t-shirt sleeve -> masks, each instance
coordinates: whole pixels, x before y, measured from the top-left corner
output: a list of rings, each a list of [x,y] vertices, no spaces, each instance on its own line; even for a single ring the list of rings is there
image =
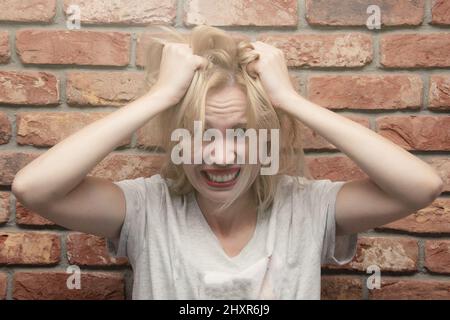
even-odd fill
[[[128,179],[112,182],[120,187],[123,192],[125,198],[126,212],[124,221],[121,229],[119,238],[107,238],[107,244],[111,255],[128,258],[132,265],[138,257],[143,248],[146,223],[146,200],[147,192],[145,177],[140,177],[135,179]]]
[[[312,180],[310,186],[311,203],[313,207],[313,211],[317,219],[316,224],[318,233],[322,240],[322,247],[321,264],[336,264],[341,265],[350,262],[356,253],[357,234],[343,235],[336,236],[336,204],[337,194],[346,181],[332,181],[328,179]]]

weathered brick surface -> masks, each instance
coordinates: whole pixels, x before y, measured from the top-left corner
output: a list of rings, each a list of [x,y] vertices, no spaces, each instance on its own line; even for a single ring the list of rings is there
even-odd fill
[[[410,279],[406,280],[395,278],[388,278],[390,279],[383,278],[380,289],[375,289],[369,290],[369,298],[374,299],[387,300],[391,299],[398,300],[450,300],[450,281],[426,280],[420,280]]]
[[[10,53],[9,38],[9,33],[6,31],[1,31],[0,34],[0,64],[8,63],[10,59],[11,51]]]
[[[366,272],[369,266],[376,265],[383,271],[398,272],[413,272],[417,270],[418,252],[418,244],[416,240],[397,237],[388,238],[374,237],[360,237],[358,240],[358,245],[356,255],[352,261],[342,266],[334,265],[326,265],[325,268],[330,269],[342,269]]]
[[[0,225],[5,223],[8,222],[10,214],[10,203],[9,205],[10,200],[10,196],[9,192],[4,192],[0,191]]]
[[[447,0],[432,0],[432,22],[433,24],[442,25],[450,25],[450,2]]]
[[[45,218],[22,205],[19,201],[16,201],[16,210],[15,219],[16,217],[15,223],[20,226],[53,226],[56,224],[51,221]]]
[[[16,272],[13,277],[13,291],[12,293],[13,299],[20,300],[115,300],[124,300],[124,282],[123,275],[114,272],[82,272],[80,279],[81,289],[75,288],[69,289],[67,285],[68,278],[73,274],[59,271],[51,272],[34,272]]]
[[[429,105],[428,109],[433,110],[446,111],[450,111],[450,75],[433,75],[430,77],[429,98]]]
[[[338,156],[320,157],[306,156],[305,159],[306,164],[310,170],[311,173],[315,179],[347,180],[358,179],[363,178],[367,176],[352,160],[345,156]]]
[[[9,142],[12,135],[12,129],[11,124],[6,113],[2,112],[0,112],[0,144],[6,144]]]
[[[4,104],[21,105],[55,105],[59,103],[59,82],[57,77],[51,73],[43,72],[25,71],[27,72],[17,71],[0,71],[0,103]]]
[[[430,205],[404,218],[379,227],[378,230],[389,230],[404,231],[414,233],[432,234],[437,233],[450,233],[450,200],[442,198],[438,198]]]
[[[340,109],[342,108],[378,110],[379,109],[420,109],[422,102],[422,91],[423,83],[419,75],[343,75],[345,76],[338,75],[334,76],[315,76],[309,78],[308,87],[308,99],[324,107]]]
[[[69,136],[79,131],[86,126],[108,115],[109,113],[98,112],[92,113],[64,112],[36,112],[30,113],[22,112],[16,114],[17,132],[17,143],[23,145],[32,145],[42,147],[52,146]],[[118,146],[128,145],[131,141],[130,138],[125,138]]]
[[[106,157],[98,164],[91,171],[88,175],[93,175],[112,180],[120,180],[128,178],[136,178],[142,176],[150,176],[158,173],[164,161],[164,156],[159,154],[132,154],[112,153]],[[9,185],[12,183],[14,176],[20,169],[40,155],[40,153],[28,153],[0,152],[0,165],[3,169],[0,173],[0,185]]]
[[[347,1],[333,0],[320,1],[314,0],[306,0],[306,19],[311,25],[330,26],[365,26],[368,19],[372,12],[367,13],[368,6],[377,5],[380,9],[382,26],[393,26],[418,25],[422,23],[424,15],[424,6],[425,0],[412,1],[408,0],[345,0]]]
[[[0,300],[4,300],[6,299],[7,287],[7,274],[3,272],[0,272]]]
[[[122,32],[106,32],[77,30],[73,31],[61,30],[51,30],[25,29],[16,32],[16,41],[17,53],[22,62],[28,64],[57,64],[80,65],[117,66],[125,66],[129,64],[130,41],[130,34]]]
[[[293,34],[289,35],[279,34],[263,34],[258,37],[258,41],[262,41],[283,50],[287,63],[288,67],[300,67],[304,66],[311,67],[360,67],[370,63],[373,59],[372,44],[371,36],[361,33],[333,34]]]
[[[74,264],[80,266],[108,266],[125,265],[129,262],[126,258],[120,257],[112,257],[108,252],[106,241],[104,238],[93,235],[80,233],[71,233],[67,238],[66,247],[67,245],[67,257],[70,264]]]
[[[53,233],[23,232],[0,232],[0,265],[52,265],[57,264],[60,260],[60,253],[61,247],[59,235]]]
[[[362,297],[362,286],[361,281],[359,278],[352,276],[345,276],[323,275],[321,283],[321,300],[360,300]]]
[[[55,16],[56,10],[56,0],[2,0],[0,3],[0,21],[25,22],[51,22]]]
[[[144,87],[144,74],[133,72],[117,72],[113,73],[97,72],[76,72],[67,74],[67,80],[66,91],[68,104],[75,106],[121,106],[139,97]]]
[[[432,272],[450,274],[450,240],[429,240],[425,242],[425,267]]]
[[[419,116],[414,115],[410,116],[387,116],[376,118],[376,124],[379,134],[389,139],[398,145],[408,150],[441,151],[450,151],[450,116]]]
[[[81,12],[81,24],[112,24],[135,25],[144,25],[160,23],[171,24],[175,23],[176,11],[176,0],[166,0],[158,1],[152,0],[148,1],[134,0],[107,1],[99,0],[87,1],[81,0],[64,0],[64,11],[66,16],[70,16],[68,10],[70,6],[74,5],[78,6]]]
[[[380,53],[381,65],[388,68],[409,68],[446,67],[450,67],[450,55],[447,53],[450,52],[450,32],[442,33],[420,34],[392,34],[383,36],[380,41]]]
[[[188,26],[204,24],[219,26],[297,26],[298,14],[297,1],[293,0],[288,0],[282,1],[278,0],[274,1],[263,0],[257,1],[242,0],[220,1],[186,0],[184,8],[184,23]]]

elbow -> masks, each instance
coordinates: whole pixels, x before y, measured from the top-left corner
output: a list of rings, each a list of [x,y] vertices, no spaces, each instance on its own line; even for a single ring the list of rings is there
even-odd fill
[[[23,182],[17,179],[17,176],[16,176],[13,181],[11,187],[11,191],[12,193],[15,197],[17,199],[20,201],[23,197],[25,193],[25,190]]]
[[[434,182],[429,184],[431,185],[423,191],[421,197],[420,197],[414,201],[417,208],[420,209],[424,208],[432,204],[439,196],[443,191],[444,187],[444,183],[442,179],[439,176],[438,179]]]
[[[11,191],[15,198],[23,205],[29,208],[30,208],[34,207],[37,203],[37,199],[39,199],[38,193],[37,192],[32,190],[23,180],[17,178],[17,176],[16,176],[13,181],[11,185]]]

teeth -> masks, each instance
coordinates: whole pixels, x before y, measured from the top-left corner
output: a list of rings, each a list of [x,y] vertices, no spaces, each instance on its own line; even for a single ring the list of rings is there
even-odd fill
[[[239,171],[237,172],[232,174],[224,175],[214,175],[207,172],[206,173],[209,179],[215,182],[223,183],[224,182],[228,182],[232,180],[238,175]]]

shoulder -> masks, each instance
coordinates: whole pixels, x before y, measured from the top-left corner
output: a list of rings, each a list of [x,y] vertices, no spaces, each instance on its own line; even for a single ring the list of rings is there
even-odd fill
[[[117,185],[122,188],[124,192],[134,196],[135,198],[138,197],[143,201],[147,199],[154,200],[161,197],[168,192],[168,188],[171,182],[172,183],[170,179],[166,179],[159,174],[155,174],[148,177],[139,177],[131,179],[126,179],[113,182]]]

